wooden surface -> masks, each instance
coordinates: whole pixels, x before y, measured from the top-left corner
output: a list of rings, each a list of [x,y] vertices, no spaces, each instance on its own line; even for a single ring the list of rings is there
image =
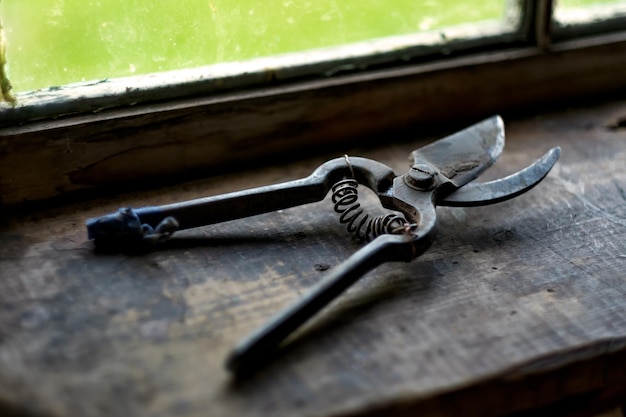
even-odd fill
[[[359,247],[338,223],[330,201],[183,232],[149,253],[131,255],[96,253],[85,235],[84,220],[129,205],[159,204],[307,176],[324,158],[218,177],[152,192],[92,201],[5,218],[0,227],[0,412],[44,416],[198,416],[393,415],[447,416],[468,415],[494,416],[540,407],[568,397],[626,384],[626,113],[626,101],[507,122],[507,144],[501,160],[488,172],[491,179],[521,168],[553,146],[562,146],[562,158],[545,181],[529,193],[500,205],[478,208],[439,208],[440,233],[433,247],[414,263],[387,264],[368,275],[313,321],[278,359],[247,379],[235,381],[224,371],[223,362],[231,346],[274,313],[303,294],[325,274]],[[348,153],[375,158],[404,173],[409,152],[427,142],[417,140],[376,149],[354,149]]]

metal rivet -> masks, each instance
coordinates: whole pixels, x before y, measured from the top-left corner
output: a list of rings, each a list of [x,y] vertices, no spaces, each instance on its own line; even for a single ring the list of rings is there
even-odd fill
[[[433,167],[427,164],[421,163],[413,166],[405,177],[405,181],[410,187],[421,190],[427,190],[431,189],[435,186],[436,172]]]

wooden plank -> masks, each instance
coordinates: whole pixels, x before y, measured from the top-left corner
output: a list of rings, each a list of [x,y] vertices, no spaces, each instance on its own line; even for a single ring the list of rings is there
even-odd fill
[[[441,129],[453,123],[472,122],[495,113],[508,112],[555,101],[569,101],[595,94],[614,93],[626,90],[626,81],[622,70],[626,65],[626,35],[616,34],[605,38],[571,42],[553,46],[548,52],[536,49],[522,49],[398,68],[390,70],[292,84],[273,89],[254,90],[97,113],[0,129],[0,203],[7,206],[85,191],[137,185],[183,178],[188,179],[249,164],[261,164],[270,160],[277,162],[314,151],[344,150],[350,144],[369,142],[391,137],[409,137],[434,127]]]
[[[563,147],[562,159],[547,179],[532,192],[496,206],[477,208],[440,208],[440,237],[426,254],[413,263],[385,265],[367,276],[311,323],[278,359],[248,379],[234,382],[222,367],[226,355],[235,342],[312,286],[331,268],[359,248],[338,223],[329,201],[185,232],[151,252],[131,255],[94,252],[82,226],[86,218],[115,210],[119,206],[157,204],[305,176],[324,159],[317,158],[293,164],[243,172],[149,192],[93,201],[6,218],[0,228],[0,403],[5,410],[38,415],[322,416],[383,414],[439,416],[473,415],[494,416],[540,407],[557,400],[626,383],[626,282],[622,276],[626,249],[626,200],[621,190],[626,182],[626,132],[617,126],[626,116],[625,101],[587,109],[569,110],[508,123],[508,143],[500,163],[490,169],[490,177],[509,174],[554,145]],[[409,152],[426,142],[413,141],[351,152],[380,160],[403,172]]]

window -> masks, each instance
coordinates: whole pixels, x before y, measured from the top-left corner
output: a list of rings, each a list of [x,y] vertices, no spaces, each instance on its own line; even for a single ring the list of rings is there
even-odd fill
[[[6,30],[11,39],[10,51],[15,89],[20,92],[80,82],[239,61],[381,38],[437,30],[436,36],[450,36],[450,27],[479,22],[492,21],[499,31],[511,30],[516,25],[503,25],[505,10],[503,0],[461,2],[446,0],[394,0],[388,3],[377,0],[316,0],[270,0],[260,3],[255,1],[193,0],[157,3],[147,0],[78,1],[74,0],[32,0],[28,2],[11,0],[3,3]],[[414,39],[406,39],[404,43],[424,43]]]
[[[588,35],[617,30],[622,30],[626,29],[626,1],[621,0],[560,0],[556,5],[554,16],[553,30],[557,38],[562,38]]]
[[[470,25],[453,25],[438,29],[357,41],[352,43],[290,53],[139,76],[100,79],[18,94],[18,106],[0,105],[0,197],[8,205],[108,187],[119,187],[157,178],[172,180],[192,177],[230,166],[251,165],[263,158],[292,158],[304,149],[336,149],[349,142],[422,131],[426,127],[455,120],[474,121],[480,117],[536,105],[626,89],[623,69],[626,65],[626,34],[621,2],[603,5],[558,3],[546,0],[508,1],[501,18]],[[575,19],[573,11],[579,7],[603,18]],[[36,172],[26,167],[38,166]]]
[[[14,40],[10,49],[12,80],[24,110],[7,111],[4,120],[18,122],[76,112],[178,97],[265,85],[300,79],[322,78],[452,55],[475,49],[518,42],[525,36],[526,28],[517,3],[498,0],[459,2],[447,0],[394,0],[392,12],[380,13],[390,8],[390,3],[378,0],[337,2],[336,0],[302,1],[296,6],[289,0],[264,2],[262,7],[256,2],[232,4],[200,1],[185,2],[184,8],[177,2],[156,5],[145,0],[98,2],[39,0],[41,8],[22,2],[4,2],[4,10],[10,19],[5,25],[7,34]],[[271,16],[286,9],[290,13],[275,20]],[[137,74],[150,74],[144,77],[117,78]],[[39,23],[34,26],[21,24],[23,20]],[[177,69],[184,70],[171,73],[158,72]],[[81,96],[81,103],[75,100],[75,93]],[[42,39],[48,40],[42,49]]]

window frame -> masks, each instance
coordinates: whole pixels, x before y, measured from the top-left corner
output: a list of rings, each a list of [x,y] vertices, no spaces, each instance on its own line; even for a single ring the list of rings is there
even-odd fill
[[[517,5],[510,18],[516,22],[497,21],[465,24],[442,29],[388,37],[311,50],[258,58],[240,62],[227,62],[200,67],[118,78],[107,78],[31,91],[17,94],[19,106],[0,106],[0,127],[99,111],[135,106],[143,104],[218,94],[246,89],[270,88],[304,80],[333,78],[339,76],[426,62],[511,47],[531,44],[529,29],[533,26],[534,1],[515,0]]]
[[[17,208],[27,202],[128,189],[151,184],[184,180],[242,166],[252,167],[270,161],[293,159],[312,151],[329,151],[388,138],[421,135],[434,128],[442,129],[496,113],[507,113],[534,106],[626,90],[626,82],[620,69],[626,67],[626,32],[619,31],[591,37],[553,41],[552,0],[521,1],[524,18],[514,35],[499,39],[498,49],[491,43],[457,45],[459,53],[441,54],[440,47],[416,49],[415,62],[398,64],[396,57],[363,69],[351,68],[326,76],[313,77],[308,73],[266,71],[266,67],[238,79],[228,72],[210,80],[181,77],[188,82],[161,85],[163,74],[93,84],[91,93],[78,86],[57,89],[33,98],[33,104],[0,111],[0,205]],[[145,79],[148,87],[137,85],[139,79]]]

